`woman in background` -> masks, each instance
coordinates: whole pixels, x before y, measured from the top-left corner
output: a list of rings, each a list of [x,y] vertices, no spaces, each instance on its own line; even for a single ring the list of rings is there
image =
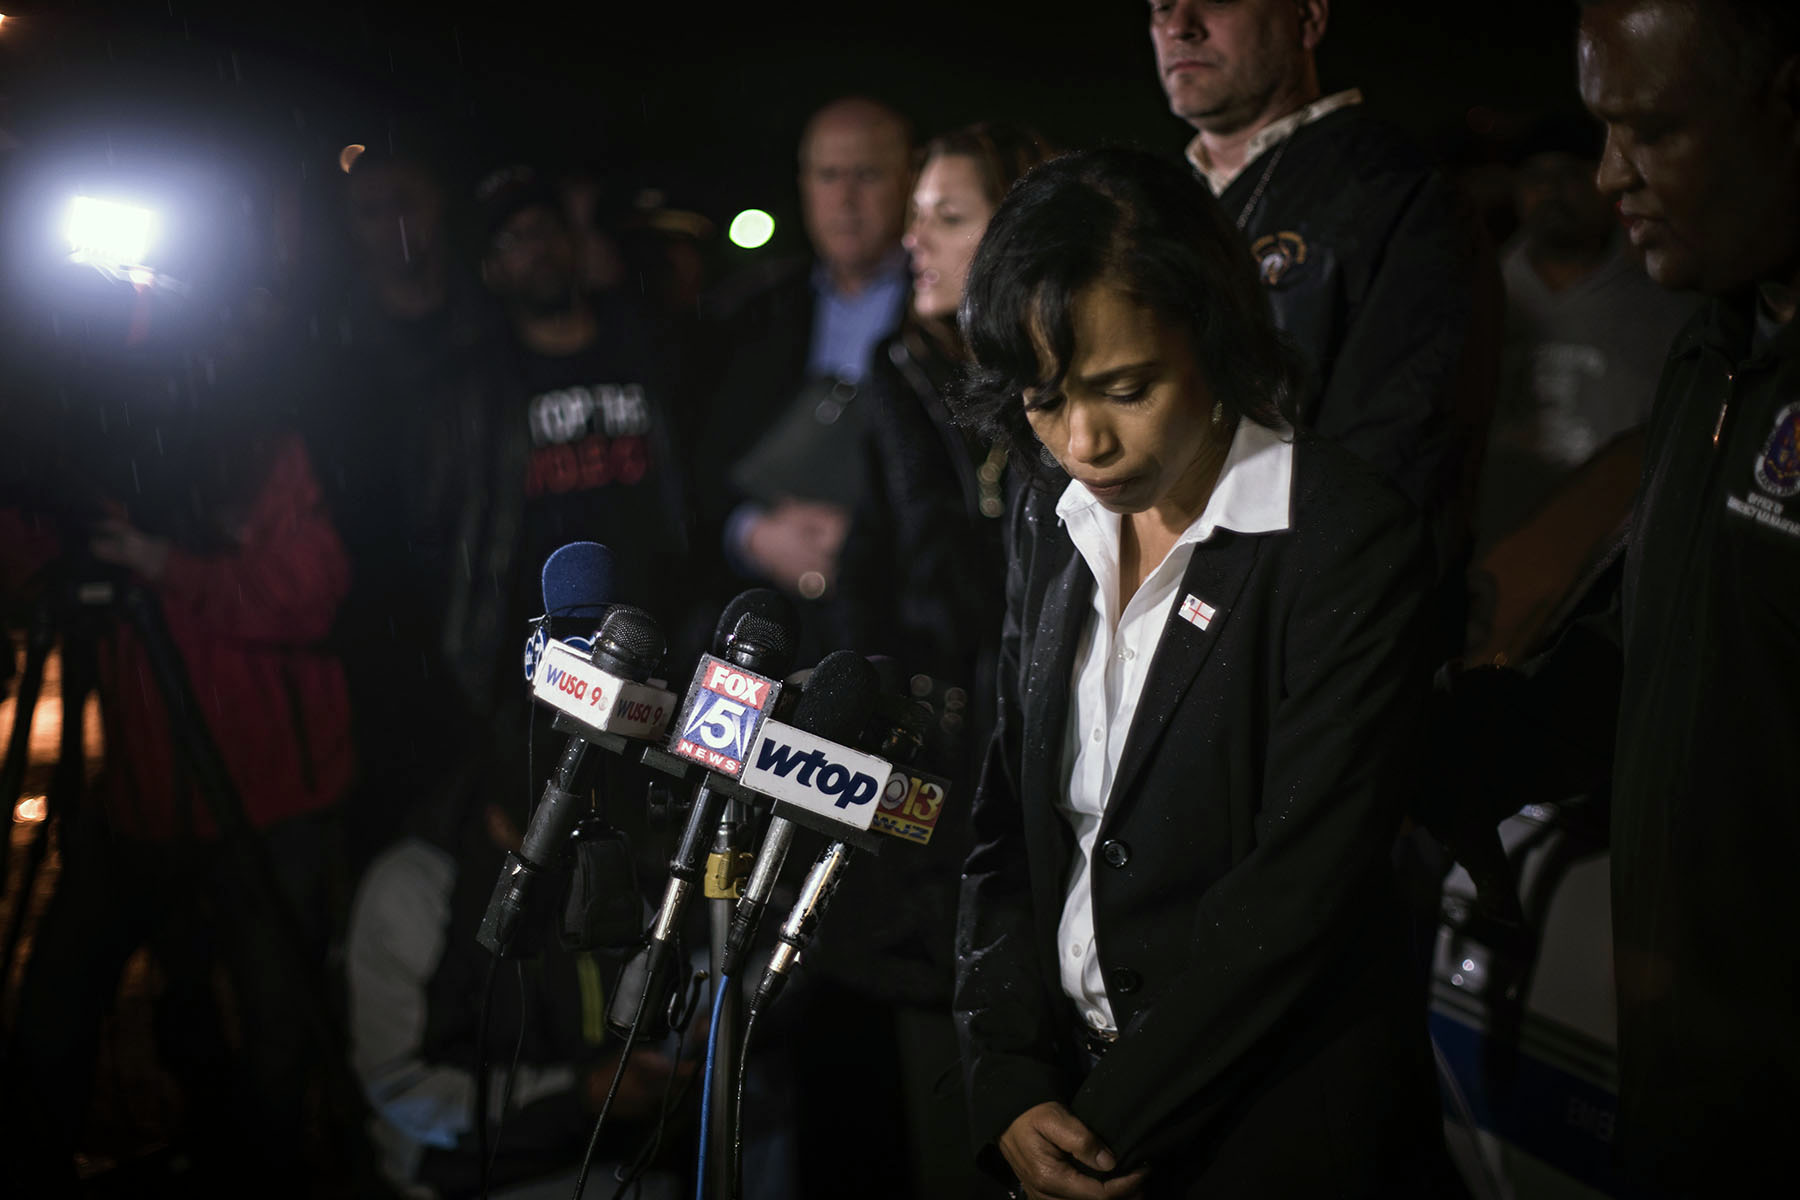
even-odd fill
[[[967,356],[955,321],[970,263],[990,217],[1016,179],[1053,153],[1047,143],[1029,128],[978,123],[933,139],[925,149],[904,241],[911,260],[913,292],[906,321],[879,346],[871,366],[871,502],[856,514],[839,574],[850,644],[863,652],[890,655],[910,676],[924,676],[938,721],[929,745],[932,767],[959,782],[970,782],[991,725],[992,674],[1003,602],[1001,528],[1010,482],[1005,450],[958,426],[944,400]]]
[[[813,1023],[800,1053],[801,1103],[823,1111],[802,1113],[804,1194],[831,1194],[832,1170],[813,1151],[813,1130],[841,1127],[829,1141],[851,1149],[863,1196],[968,1197],[979,1187],[953,1087],[957,1049],[950,1019],[957,881],[969,844],[967,829],[975,766],[991,725],[992,682],[1003,603],[1001,524],[1007,486],[1004,456],[956,425],[944,399],[965,358],[954,321],[970,260],[990,217],[1014,181],[1051,151],[1030,129],[979,123],[938,137],[924,151],[904,242],[911,259],[913,292],[902,328],[876,348],[869,374],[870,500],[854,514],[836,582],[849,647],[888,658],[932,706],[932,725],[916,765],[950,779],[949,795],[930,841],[868,858],[846,877],[808,961],[821,983],[817,1019],[840,1026],[841,1036],[813,1036]],[[886,1141],[886,1170],[869,1166],[870,1140],[857,1130],[899,1123],[906,1136]],[[858,1102],[845,1103],[843,1079],[862,1078]],[[845,1054],[857,1056],[855,1070],[842,1065]]]

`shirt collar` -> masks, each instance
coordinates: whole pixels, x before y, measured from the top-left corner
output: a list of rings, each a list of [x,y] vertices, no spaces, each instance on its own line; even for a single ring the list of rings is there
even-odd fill
[[[1359,89],[1348,89],[1319,99],[1261,128],[1250,140],[1243,161],[1245,167],[1293,134],[1297,129],[1343,108],[1361,103],[1363,98]],[[1214,168],[1203,144],[1201,134],[1196,134],[1187,145],[1186,156],[1191,165],[1201,174],[1216,195],[1220,195],[1241,174],[1243,167],[1235,169]]]
[[[1743,289],[1733,295],[1714,297],[1702,305],[1671,344],[1669,358],[1674,359],[1710,351],[1746,368],[1763,363],[1765,359],[1790,357],[1800,353],[1800,316],[1777,329],[1772,339],[1760,347],[1755,345],[1757,311],[1760,300],[1754,289]]]
[[[1241,417],[1225,462],[1204,509],[1177,540],[1177,545],[1206,541],[1219,527],[1246,535],[1286,531],[1290,525],[1293,442],[1291,429],[1271,429]],[[1079,515],[1111,516],[1079,481],[1071,480],[1057,503],[1057,516],[1066,523]],[[1117,536],[1117,519],[1100,522]]]
[[[896,246],[887,255],[869,281],[855,296],[848,296],[837,289],[833,283],[830,270],[822,260],[815,262],[811,274],[812,288],[817,295],[851,305],[859,304],[871,297],[885,294],[888,289],[904,284],[906,277],[907,255],[902,247]]]

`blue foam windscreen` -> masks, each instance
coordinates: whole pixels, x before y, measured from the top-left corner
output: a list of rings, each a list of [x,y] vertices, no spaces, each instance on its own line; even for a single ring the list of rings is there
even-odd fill
[[[597,542],[585,541],[563,545],[548,556],[542,569],[541,580],[545,614],[553,618],[571,618],[600,619],[611,601],[613,584],[613,556],[605,546]]]

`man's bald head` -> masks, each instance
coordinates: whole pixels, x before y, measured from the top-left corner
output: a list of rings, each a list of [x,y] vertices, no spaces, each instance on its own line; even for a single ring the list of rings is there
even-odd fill
[[[801,168],[805,168],[817,140],[821,135],[836,136],[847,132],[862,133],[888,148],[897,150],[902,156],[910,156],[914,136],[911,122],[896,110],[872,97],[849,96],[837,99],[818,109],[808,120],[802,134],[799,152]]]
[[[893,109],[869,98],[849,97],[832,102],[816,112],[808,122],[800,142],[799,179],[806,228],[813,247],[840,287],[859,288],[899,242],[911,180],[912,133],[910,123]]]

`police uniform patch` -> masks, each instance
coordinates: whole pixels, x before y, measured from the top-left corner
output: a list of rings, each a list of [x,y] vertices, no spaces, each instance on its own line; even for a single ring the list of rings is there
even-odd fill
[[[1259,275],[1265,286],[1275,287],[1292,269],[1306,262],[1308,250],[1307,243],[1297,232],[1284,231],[1259,237],[1252,245],[1252,254],[1257,263]]]
[[[1753,474],[1756,485],[1768,495],[1784,500],[1800,493],[1800,401],[1784,406],[1776,415],[1773,430],[1754,466]]]

